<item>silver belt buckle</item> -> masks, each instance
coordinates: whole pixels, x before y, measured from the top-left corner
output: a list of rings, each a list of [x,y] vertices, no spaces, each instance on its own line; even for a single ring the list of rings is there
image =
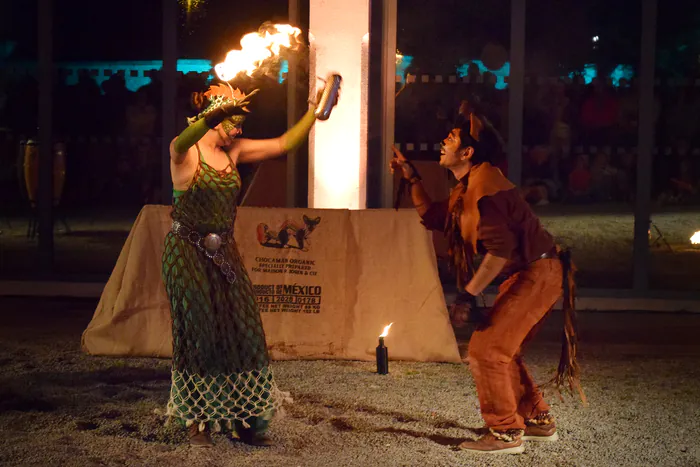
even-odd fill
[[[218,251],[222,244],[222,240],[221,236],[215,233],[210,233],[204,237],[204,247],[207,253],[210,257],[215,255],[217,251]]]
[[[171,231],[175,234],[191,243],[201,251],[219,267],[227,280],[231,285],[236,281],[237,277],[232,267],[219,251],[224,242],[222,235],[215,233],[210,233],[203,237],[198,232],[187,227],[178,221],[173,221]],[[223,235],[228,239],[230,234],[226,231]]]

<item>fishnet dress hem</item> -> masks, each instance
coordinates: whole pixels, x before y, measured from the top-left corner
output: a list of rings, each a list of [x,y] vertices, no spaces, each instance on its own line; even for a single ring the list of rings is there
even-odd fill
[[[172,382],[170,396],[165,414],[171,419],[180,420],[188,426],[199,422],[201,431],[207,423],[212,423],[215,431],[232,430],[234,422],[238,421],[246,428],[250,428],[248,421],[255,417],[269,419],[282,408],[283,404],[292,402],[290,395],[279,390],[275,383],[270,367],[259,370],[225,375],[205,376],[172,370]]]

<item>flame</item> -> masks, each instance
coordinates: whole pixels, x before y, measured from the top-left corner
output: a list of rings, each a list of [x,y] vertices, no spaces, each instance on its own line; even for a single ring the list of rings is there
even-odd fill
[[[694,233],[690,239],[691,244],[696,245],[700,245],[700,231],[698,231]]]
[[[232,50],[228,52],[224,61],[215,66],[215,72],[221,81],[230,81],[243,71],[250,77],[265,60],[278,56],[282,48],[292,49],[299,44],[300,29],[287,24],[277,24],[261,28],[261,32],[248,33],[240,40],[241,50]]]
[[[204,2],[204,0],[181,0],[180,2],[186,10],[186,11],[188,15],[199,8]]]
[[[393,324],[393,323],[388,324],[390,325],[385,326],[383,331],[381,335],[378,337],[387,337],[389,332],[389,330]]]
[[[179,2],[185,11],[186,15],[187,26],[189,27],[191,19],[193,15],[200,12],[204,3],[204,0],[179,0]]]

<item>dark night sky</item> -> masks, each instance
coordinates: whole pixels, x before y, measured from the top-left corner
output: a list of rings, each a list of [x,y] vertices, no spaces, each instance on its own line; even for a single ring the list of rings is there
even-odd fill
[[[586,0],[566,2],[562,0],[528,0],[526,52],[529,64],[537,64],[544,52],[551,64],[578,66],[593,60],[636,64],[639,56],[641,9],[639,0]],[[54,0],[54,56],[56,62],[99,60],[153,60],[162,57],[162,32],[161,0],[124,0],[113,2],[94,0]],[[416,57],[415,66],[440,73],[441,67],[451,69],[463,58],[478,58],[487,42],[496,42],[508,48],[510,35],[510,0],[399,0],[398,45],[402,52]],[[205,0],[202,15],[195,16],[189,28],[185,27],[185,15],[180,6],[178,46],[180,57],[220,60],[229,49],[239,48],[239,39],[247,32],[255,31],[264,21],[287,22],[288,0]],[[691,63],[700,49],[700,0],[665,0],[659,2],[658,47],[659,60],[676,61],[681,59],[664,51],[690,44],[685,54]],[[0,40],[11,39],[18,42],[13,59],[35,59],[37,51],[37,0],[0,0]],[[593,35],[601,35],[600,50],[593,54],[590,41]],[[553,71],[535,69],[534,72],[548,73]]]
[[[161,58],[162,36],[161,0],[122,0],[114,2],[79,0],[54,0],[54,56],[56,61],[107,60],[150,60]],[[184,10],[180,8],[180,39],[178,44],[181,57],[216,59],[228,50],[239,46],[238,42],[243,34],[256,30],[264,21],[287,22],[288,0],[272,0],[241,2],[226,0],[207,0],[201,14],[194,16],[190,28],[186,28]],[[37,1],[26,0],[20,1],[1,0],[3,16],[0,20],[0,39],[14,39],[19,43],[13,58],[35,58],[37,43]]]

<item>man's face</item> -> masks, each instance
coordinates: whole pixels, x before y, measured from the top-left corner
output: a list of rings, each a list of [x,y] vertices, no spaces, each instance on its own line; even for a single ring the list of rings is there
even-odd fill
[[[442,167],[450,169],[458,166],[468,161],[469,152],[469,148],[460,148],[461,142],[460,134],[461,130],[458,128],[454,128],[443,141],[441,145],[441,151],[440,164]]]

